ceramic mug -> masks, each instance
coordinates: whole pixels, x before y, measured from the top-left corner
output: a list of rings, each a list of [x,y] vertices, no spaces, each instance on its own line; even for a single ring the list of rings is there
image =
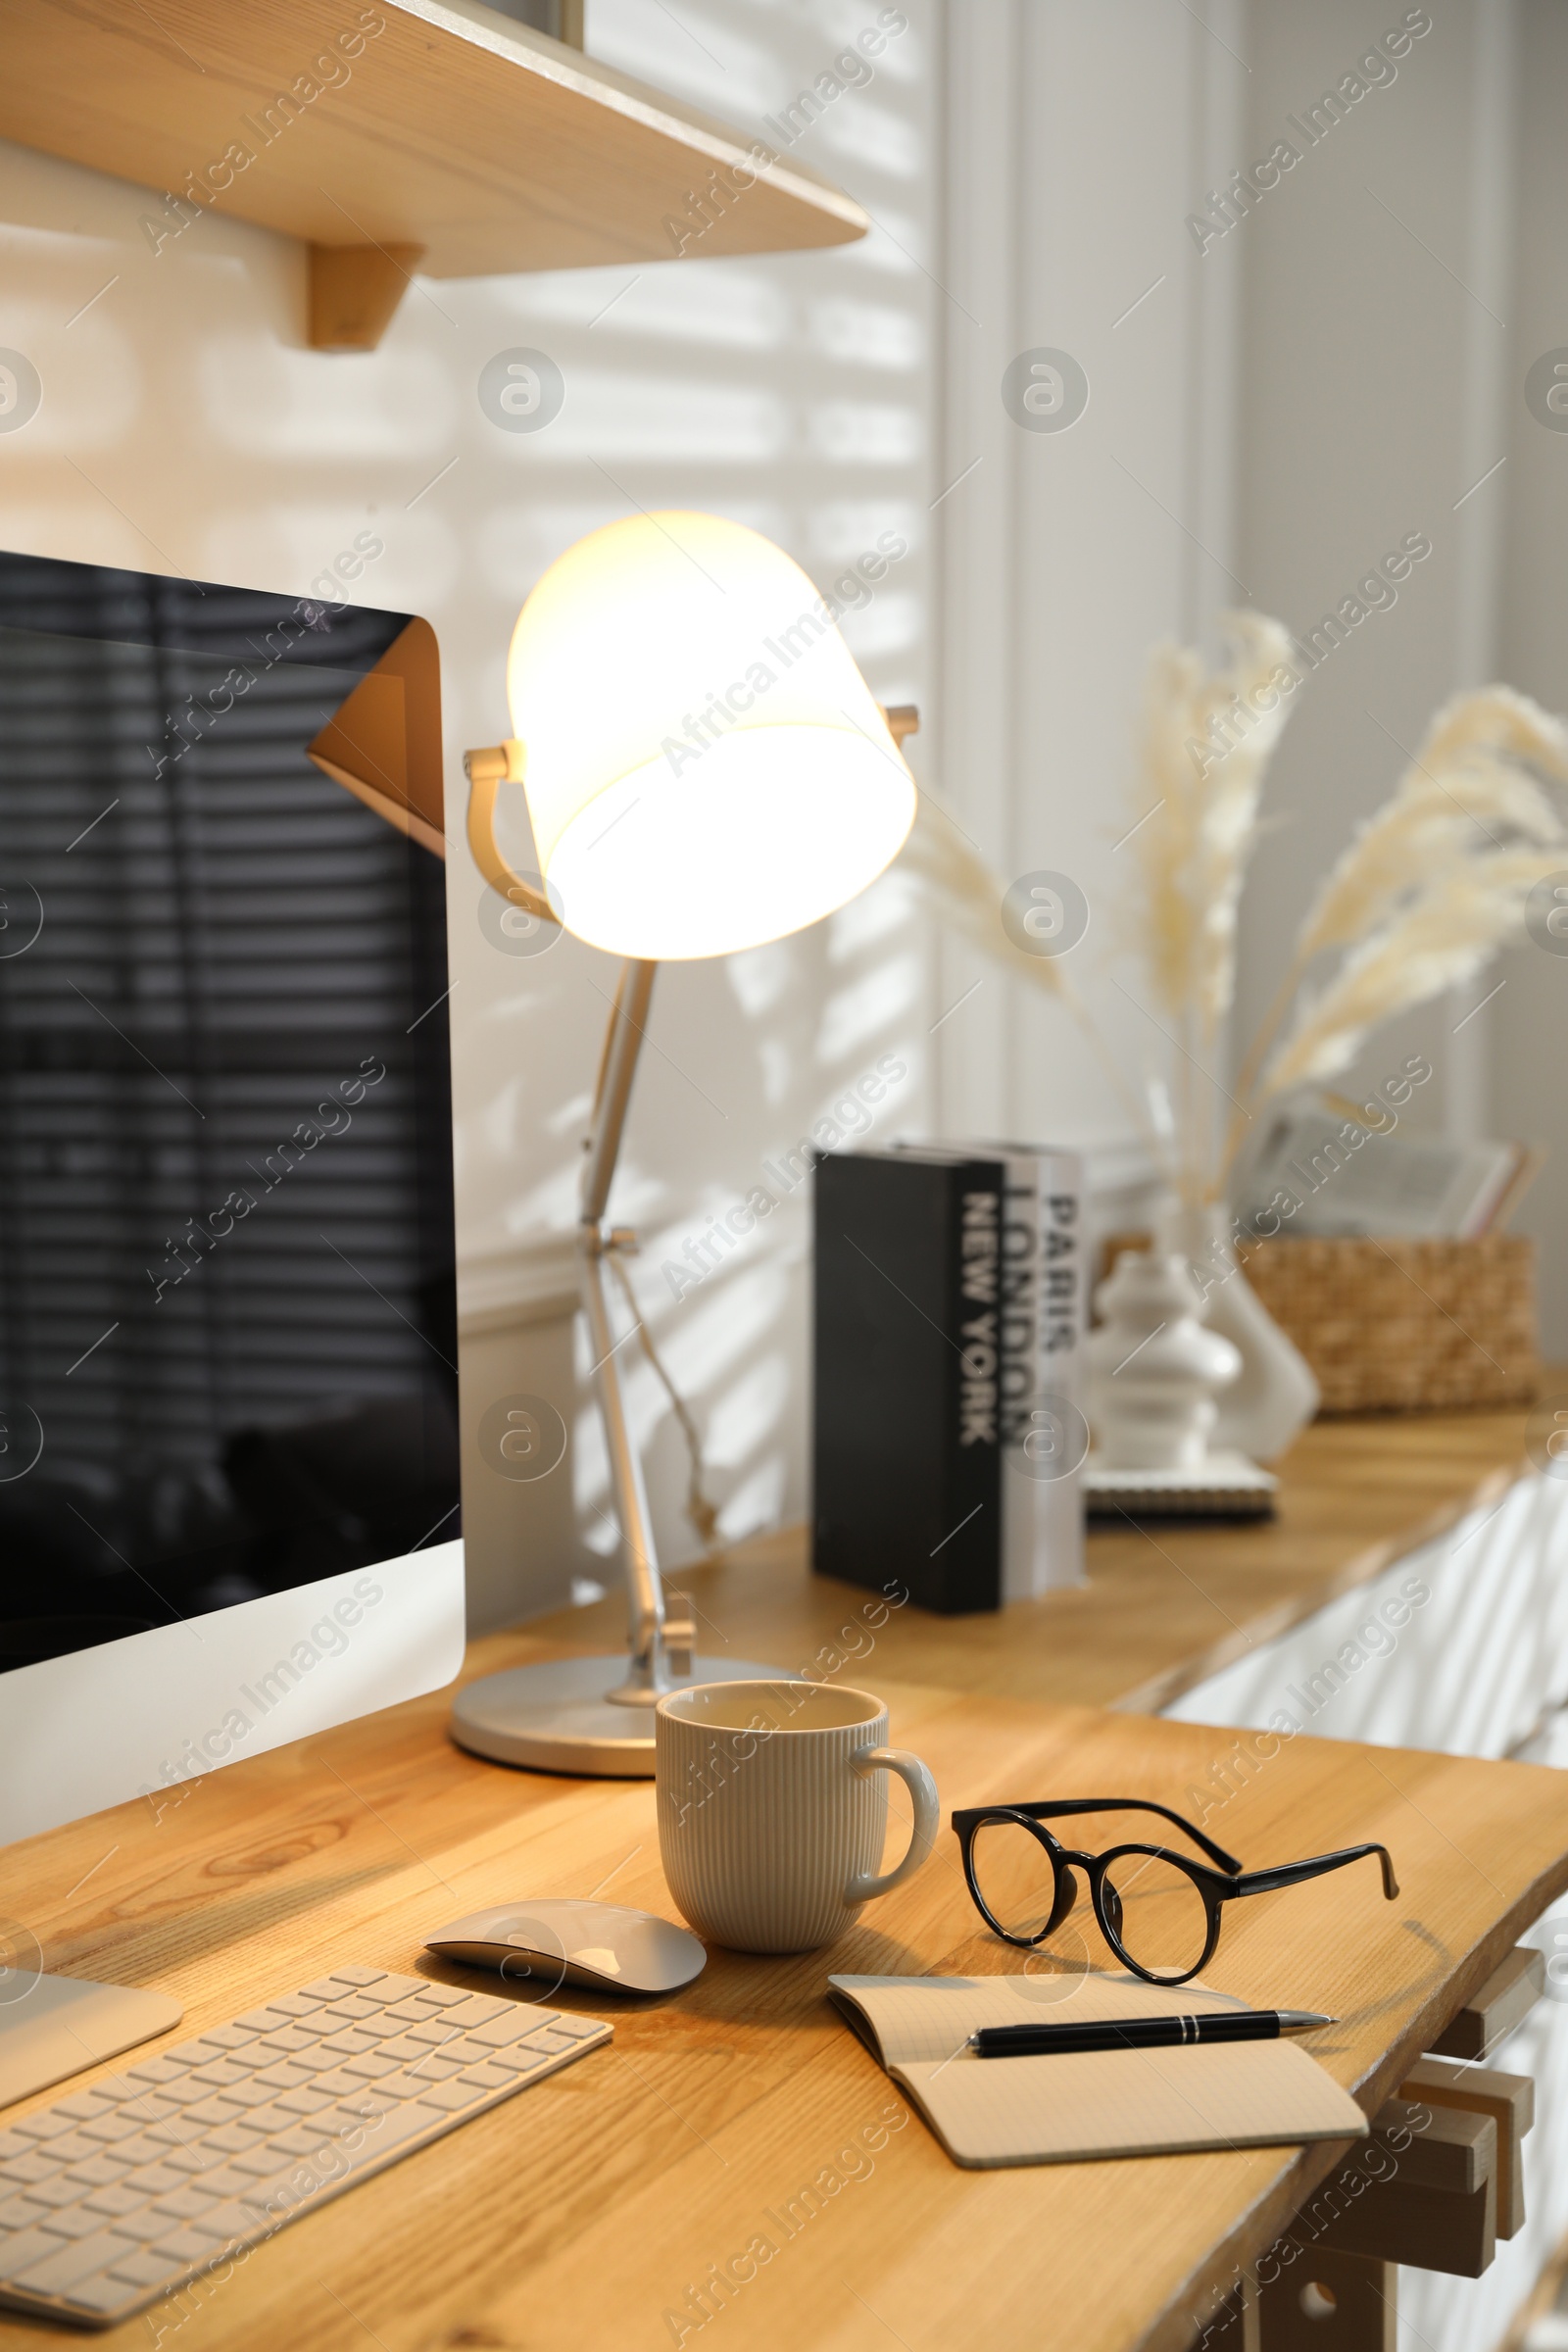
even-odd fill
[[[681,1914],[701,1936],[728,1947],[758,1953],[798,1952],[830,1942],[849,1925],[861,1904],[902,1885],[927,1857],[939,1827],[939,1797],[931,1773],[916,1756],[886,1745],[889,1714],[880,1698],[858,1690],[784,1679],[701,1685],[666,1694],[656,1709],[656,1777],[660,1844],[666,1880]],[[876,1876],[884,1838],[889,1772],[905,1780],[913,1803],[913,1827],[908,1849],[896,1869]]]

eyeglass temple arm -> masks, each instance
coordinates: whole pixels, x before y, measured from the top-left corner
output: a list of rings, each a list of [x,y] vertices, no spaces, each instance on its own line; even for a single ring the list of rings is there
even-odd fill
[[[1227,1892],[1239,1896],[1284,1888],[1328,1873],[1370,1855],[1377,1855],[1380,1861],[1385,1898],[1392,1901],[1399,1895],[1399,1889],[1390,1854],[1381,1844],[1368,1843],[1331,1854],[1260,1871],[1245,1873]]]
[[[1030,1820],[1057,1819],[1090,1813],[1136,1810],[1155,1814],[1179,1827],[1228,1873],[1234,1876],[1242,1871],[1243,1865],[1188,1819],[1172,1809],[1151,1800],[1102,1799],[1054,1800],[994,1809],[1017,1812]],[[976,1818],[993,1808],[981,1808],[971,1817]]]

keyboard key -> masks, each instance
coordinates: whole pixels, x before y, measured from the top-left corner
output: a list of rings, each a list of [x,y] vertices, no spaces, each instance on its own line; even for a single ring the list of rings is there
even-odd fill
[[[254,2189],[255,2178],[235,2164],[230,2164],[201,2176],[199,2186],[217,2198],[229,2199],[246,2195]]]
[[[350,1966],[334,1971],[329,1982],[333,1987],[345,1985],[364,1987],[381,1983],[386,1978],[386,1972],[364,1966]],[[306,1991],[315,1991],[317,1986],[306,1987]]]
[[[257,2074],[254,2079],[258,2083],[275,2090],[297,2087],[312,2081],[319,2068],[302,2066],[289,2062],[279,2062]]]
[[[537,2027],[539,2021],[535,2012],[525,2004],[508,2004],[504,2013],[492,2021],[467,2030],[466,2040],[484,2048],[501,2048],[513,2043]]]
[[[162,2162],[166,2152],[166,2143],[149,2136],[154,2127],[149,2127],[149,2131],[132,2139],[121,2143],[114,2152],[114,2158],[135,2170]]]
[[[235,2174],[242,2174],[255,2179],[270,2177],[278,2169],[276,2160],[266,2143],[261,2143],[256,2149],[234,2157],[230,2165],[212,2177],[216,2183]]]
[[[278,2095],[275,2104],[277,2108],[294,2117],[306,2117],[317,2113],[332,2103],[329,2094],[315,2086],[303,2086]]]
[[[203,2042],[226,2050],[236,2050],[254,2041],[259,2030],[235,2023],[210,2030],[202,2036]]]
[[[41,2293],[60,2293],[100,2271],[122,2252],[124,2239],[102,2232],[61,2247],[33,2262],[24,2271],[14,2267],[14,2255],[8,2252],[3,2267],[11,2283]]]
[[[326,2145],[332,2136],[331,2132],[313,2124],[301,2124],[289,2131],[274,2136],[269,2144],[285,2155],[296,2157],[310,2157],[318,2149]]]
[[[30,2140],[13,2131],[9,2131],[0,2140],[0,2163],[4,2163],[9,2158],[30,2152],[34,2143]]]
[[[70,2291],[68,2299],[72,2312],[80,2311],[96,2317],[113,2316],[119,2312],[126,2300],[122,2286],[106,2276],[77,2282]]]
[[[127,2177],[123,2186],[148,2198],[175,2189],[184,2184],[185,2177],[181,2172],[160,2161],[138,2169]]]
[[[104,2217],[87,2211],[79,2204],[53,2214],[48,2223],[49,2229],[69,2240],[79,2239],[104,2227]]]
[[[503,2063],[491,2063],[469,2067],[462,2079],[481,2090],[499,2088],[515,2080],[519,2069]]]
[[[111,2109],[105,2116],[82,2125],[82,2133],[90,2141],[106,2146],[131,2138],[143,2128],[136,2117],[122,2110]]]
[[[232,2060],[224,2058],[203,2066],[195,2071],[192,2079],[216,2090],[248,2080],[251,2070],[236,2064]]]
[[[145,2206],[136,2213],[117,2219],[113,2226],[116,2234],[128,2243],[149,2243],[166,2234],[172,2228],[179,2226],[177,2220],[165,2214],[157,2207]]]
[[[426,2046],[437,2046],[456,2037],[457,2030],[443,2017],[438,2017],[411,2027],[408,2032],[407,2038]]]
[[[46,2110],[21,2121],[16,2128],[17,2132],[32,2143],[43,2144],[76,2129],[78,2119],[65,2116],[58,2110]]]
[[[230,2123],[223,2127],[207,2132],[202,2143],[203,2149],[215,2149],[226,2156],[240,2155],[260,2142],[261,2135],[249,2121]]]
[[[269,2010],[273,2018],[279,2015],[296,2019],[311,2015],[319,2010],[332,1996],[333,1987],[307,1987],[296,1993],[280,1996],[269,2004]]]
[[[413,2039],[407,2033],[401,2033],[394,2037],[383,2040],[378,2046],[380,2055],[391,2058],[399,2064],[415,2064],[427,2054],[427,2044]]]
[[[309,2052],[316,2047],[320,2037],[307,2033],[297,2024],[288,2024],[268,2033],[261,2038],[268,2051],[297,2055]]]
[[[46,2218],[52,2209],[23,2192],[0,2201],[0,2230],[19,2231],[24,2228]]]
[[[76,2094],[57,2102],[49,2112],[54,2117],[68,2117],[76,2124],[112,2113],[113,2102],[105,2099],[95,2090]]]
[[[185,2265],[202,2261],[210,2257],[213,2251],[213,2239],[198,2230],[188,2228],[176,2231],[157,2241],[152,2250],[157,2255],[164,2257],[167,2263]]]
[[[166,2054],[127,2070],[127,2080],[138,2085],[156,2088],[173,2083],[181,2080],[188,2070],[184,2064],[176,2062]]]
[[[209,2238],[220,2243],[230,2243],[252,2235],[260,2226],[265,2226],[265,2214],[259,2205],[246,2203],[241,2197],[235,2196],[202,2216],[196,2225]]]
[[[170,2277],[170,2265],[167,2260],[144,2249],[127,2250],[110,2265],[108,2278],[141,2287],[156,2286]]]
[[[0,2278],[9,2280],[48,2255],[65,2250],[68,2241],[37,2227],[0,2243]]]
[[[343,1994],[329,2001],[324,2013],[332,2018],[350,2022],[364,2019],[380,2018],[384,2013],[384,2004],[375,2002],[362,1994]]]
[[[8,2158],[0,2168],[0,2179],[9,2184],[25,2185],[41,2182],[56,2178],[62,2168],[41,2153]]]
[[[367,2034],[356,2029],[348,2029],[324,2039],[319,2046],[323,2053],[329,2054],[333,2064],[341,2064],[344,2060],[373,2051],[379,2047],[385,2036]]]
[[[274,2087],[253,2077],[240,2082],[228,2085],[221,2094],[232,2112],[237,2109],[242,2112],[271,2104],[276,2094]]]
[[[501,2017],[514,2007],[513,2003],[471,1992],[448,2013],[449,2021],[468,2031]]]
[[[220,2200],[202,2183],[193,2182],[158,2197],[155,2211],[170,2218],[172,2223],[192,2222],[213,2209]]]
[[[205,2048],[200,2038],[193,2038],[163,2053],[166,2060],[188,2069],[192,2069],[211,2059],[215,2053]]]
[[[348,2059],[342,2071],[345,2074],[358,2080],[372,2081],[398,2072],[396,2061],[384,2055],[371,2053]]]
[[[86,2137],[79,2128],[47,2144],[49,2156],[58,2164],[70,2167],[92,2158],[102,2152],[97,2143]]]
[[[234,2105],[220,2097],[214,2096],[189,2107],[180,2121],[182,2126],[201,2127],[200,2136],[206,2137],[208,2128],[235,2123],[239,2112]],[[188,2139],[197,2135],[194,2132],[186,2131],[184,2136]]]
[[[82,2186],[66,2176],[58,2176],[33,2185],[30,2192],[34,2199],[53,2209],[59,2209],[78,2202],[84,2192]]]
[[[115,2076],[101,2079],[93,2087],[99,2097],[118,2102],[129,2097],[137,2095],[139,2086],[133,2083],[124,2076]]]
[[[421,2094],[420,2104],[437,2108],[445,2112],[453,2112],[483,2095],[480,2087],[468,2082],[457,2080],[432,2086]]]
[[[441,2009],[454,2007],[473,1997],[460,1988],[430,1984],[426,1984],[417,1997],[422,2003],[430,2007]]]
[[[123,2179],[135,2167],[118,2152],[100,2152],[82,2161],[72,2163],[69,2177],[88,2187],[101,2186]]]
[[[84,2210],[94,2211],[103,2216],[118,2219],[142,2209],[146,2203],[145,2196],[122,2182],[108,2185],[86,2196],[83,2201]]]

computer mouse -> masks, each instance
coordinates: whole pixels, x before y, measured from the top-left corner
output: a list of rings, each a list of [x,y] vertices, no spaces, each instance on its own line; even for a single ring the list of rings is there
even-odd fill
[[[664,1919],[636,1910],[593,1901],[545,1898],[483,1910],[451,1923],[428,1937],[425,1948],[448,1960],[498,1971],[510,1982],[545,1996],[564,1984],[600,1993],[610,1990],[646,1994],[671,1991],[695,1979],[706,1965],[707,1950],[694,1935]]]

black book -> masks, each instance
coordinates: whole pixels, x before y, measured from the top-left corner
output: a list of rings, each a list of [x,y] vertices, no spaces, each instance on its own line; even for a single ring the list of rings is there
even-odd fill
[[[1001,1604],[1000,1324],[1004,1169],[1001,1159],[963,1155],[857,1152],[820,1157],[814,1174],[813,1563],[816,1572],[879,1592],[901,1584],[915,1603],[945,1615],[998,1609]]]

